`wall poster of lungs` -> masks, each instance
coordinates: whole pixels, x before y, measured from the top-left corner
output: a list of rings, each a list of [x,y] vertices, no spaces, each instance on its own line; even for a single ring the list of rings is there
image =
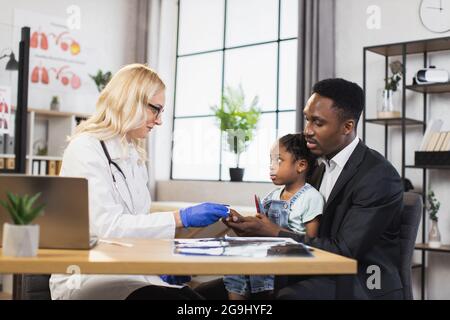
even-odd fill
[[[52,95],[67,96],[71,98],[77,98],[73,95],[81,93],[89,80],[87,68],[87,54],[83,47],[83,40],[81,34],[78,30],[72,30],[68,28],[64,14],[60,17],[54,17],[37,13],[20,10],[15,10],[15,25],[20,27],[25,26],[30,26],[30,57],[29,74],[30,80],[29,84],[30,94],[29,105],[39,104],[38,108],[48,108]],[[45,90],[48,94],[43,102],[42,95]]]
[[[5,134],[7,134],[12,135],[11,110],[11,88],[7,86],[0,86],[0,135]],[[3,150],[0,150],[0,153],[3,153]]]

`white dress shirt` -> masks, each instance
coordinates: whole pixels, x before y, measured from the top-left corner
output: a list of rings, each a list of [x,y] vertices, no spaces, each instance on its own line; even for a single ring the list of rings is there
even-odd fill
[[[349,159],[359,142],[359,138],[355,137],[353,141],[338,153],[331,159],[329,160],[325,158],[320,158],[319,161],[325,165],[325,170],[320,187],[319,191],[324,197],[326,202],[327,201],[335,184],[339,177],[345,165]]]

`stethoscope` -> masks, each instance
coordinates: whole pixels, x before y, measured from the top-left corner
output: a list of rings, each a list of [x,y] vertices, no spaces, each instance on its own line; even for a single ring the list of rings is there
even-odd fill
[[[105,141],[100,141],[103,150],[108,160],[108,163],[110,167],[111,174],[114,184],[115,187],[118,193],[122,199],[130,213],[135,214],[134,205],[133,201],[132,194],[129,188],[126,177],[124,173],[118,164],[112,160],[104,142]],[[113,166],[119,171],[123,178],[126,188],[128,192],[129,198],[131,202],[132,207],[130,208],[127,201],[125,200],[120,191],[117,185],[117,182],[112,169],[112,165]]]

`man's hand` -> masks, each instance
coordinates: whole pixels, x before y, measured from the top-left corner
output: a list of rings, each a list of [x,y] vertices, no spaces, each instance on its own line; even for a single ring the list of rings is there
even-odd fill
[[[239,215],[237,221],[232,217],[236,214],[232,214],[230,219],[224,219],[223,221],[225,225],[226,225],[235,231],[238,236],[256,236],[277,237],[281,229],[280,227],[272,222],[264,215],[259,214],[255,217],[243,217]]]
[[[230,208],[230,212],[228,216],[225,218],[223,218],[223,220],[227,221],[236,222],[234,223],[242,222],[244,218],[244,217],[239,214],[236,210]]]

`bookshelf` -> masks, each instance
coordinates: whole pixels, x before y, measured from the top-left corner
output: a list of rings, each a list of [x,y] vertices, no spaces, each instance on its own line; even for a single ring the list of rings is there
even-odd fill
[[[421,126],[424,134],[427,128],[427,117],[428,103],[427,96],[431,94],[446,94],[450,93],[450,83],[443,83],[422,85],[412,84],[407,86],[405,76],[402,76],[402,94],[401,117],[393,119],[366,119],[366,109],[363,114],[363,141],[366,141],[366,124],[384,125],[385,129],[384,139],[385,157],[388,158],[389,126],[401,126],[401,147],[394,152],[401,152],[401,177],[405,179],[405,173],[406,169],[422,171],[422,196],[424,205],[422,215],[422,230],[421,243],[416,244],[415,249],[421,251],[421,264],[413,264],[412,268],[416,269],[420,269],[421,289],[421,299],[425,299],[426,275],[425,271],[426,269],[427,252],[431,251],[445,253],[450,253],[450,245],[443,245],[439,248],[432,248],[426,243],[427,239],[427,216],[426,207],[427,181],[427,170],[446,170],[450,169],[450,165],[443,164],[439,165],[428,163],[413,164],[407,165],[405,159],[406,151],[405,142],[408,127]],[[403,66],[402,74],[406,76],[407,60],[410,55],[422,55],[424,68],[429,67],[429,58],[428,54],[432,52],[436,53],[449,55],[450,47],[450,37],[441,37],[443,38],[427,39],[414,41],[386,44],[364,47],[363,50],[363,86],[364,92],[366,92],[367,78],[367,57],[368,53],[383,57],[385,64],[385,78],[388,78],[389,57],[401,57],[400,61],[402,62]],[[422,95],[423,113],[422,119],[412,119],[406,117],[407,104],[406,101],[406,90]]]
[[[366,123],[370,123],[388,126],[401,126],[403,122],[403,118],[382,118],[378,119],[366,119]],[[406,127],[407,126],[418,126],[416,125],[422,126],[423,122],[418,120],[407,118],[404,119]]]
[[[52,175],[58,175],[61,165],[63,152],[67,144],[67,137],[72,134],[79,120],[89,118],[88,114],[35,109],[36,108],[28,108],[28,114],[29,120],[27,154],[27,174]],[[44,142],[47,148],[47,154],[43,155],[38,155],[36,151],[35,144],[39,139]],[[37,133],[38,126],[44,127],[44,131],[45,137],[42,137],[42,129],[40,138]]]
[[[445,83],[447,84],[438,84],[418,85],[410,85],[406,86],[406,89],[420,93],[446,93],[450,92],[450,83]]]
[[[421,250],[439,252],[450,253],[450,245],[442,245],[438,248],[430,247],[428,244],[424,243],[419,243],[414,247],[418,250]]]
[[[49,110],[43,110],[35,108],[28,108],[27,113],[28,121],[26,155],[26,174],[51,175],[58,175],[62,160],[63,151],[67,144],[67,137],[71,135],[76,126],[80,120],[86,119],[90,116],[89,114],[72,112],[64,112]],[[14,169],[15,154],[3,153],[6,150],[0,150],[0,170],[10,170]],[[47,155],[37,155],[35,143],[39,139],[47,148]],[[36,173],[36,163],[39,162],[39,169]],[[56,171],[51,171],[48,169],[54,167]]]

